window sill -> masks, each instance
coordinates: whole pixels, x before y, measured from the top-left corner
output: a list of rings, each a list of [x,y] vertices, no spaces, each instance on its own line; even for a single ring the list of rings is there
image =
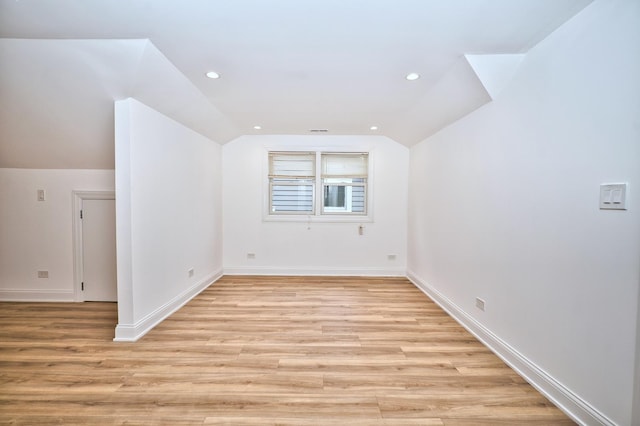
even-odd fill
[[[362,216],[354,215],[341,215],[337,214],[317,216],[319,215],[300,215],[290,214],[292,215],[283,214],[281,215],[263,215],[263,222],[291,222],[314,223],[369,223],[373,222],[373,218],[369,215]]]

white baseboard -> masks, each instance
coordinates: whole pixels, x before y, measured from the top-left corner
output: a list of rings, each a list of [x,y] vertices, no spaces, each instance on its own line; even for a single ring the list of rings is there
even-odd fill
[[[596,409],[519,352],[478,322],[450,300],[417,276],[412,271],[407,271],[407,277],[418,288],[422,291],[459,323],[533,386],[575,421],[583,425],[597,425],[616,426],[614,422]]]
[[[114,342],[135,342],[161,322],[180,308],[222,276],[222,271],[220,270],[199,281],[199,282],[190,288],[163,305],[134,324],[120,324],[116,325]]]
[[[18,289],[2,289],[0,292],[0,301],[25,302],[75,302],[73,290],[40,290]]]
[[[319,268],[315,267],[303,268],[260,267],[224,267],[224,275],[274,275],[297,276],[378,276],[401,277],[407,276],[405,269],[381,268]]]

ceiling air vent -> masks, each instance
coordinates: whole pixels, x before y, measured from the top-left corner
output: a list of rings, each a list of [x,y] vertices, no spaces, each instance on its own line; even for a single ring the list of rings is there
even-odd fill
[[[310,129],[309,132],[314,133],[324,133],[328,132],[328,129]]]

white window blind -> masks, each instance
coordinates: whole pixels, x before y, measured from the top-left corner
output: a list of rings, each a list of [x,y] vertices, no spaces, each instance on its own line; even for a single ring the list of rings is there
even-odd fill
[[[315,153],[303,152],[299,153],[295,152],[269,152],[270,166],[270,178],[315,178]]]
[[[368,154],[364,153],[322,153],[322,178],[331,178],[335,177],[352,178],[366,178],[368,173]]]
[[[270,206],[271,214],[311,214],[314,210],[315,163],[315,153],[303,152],[269,152]]]

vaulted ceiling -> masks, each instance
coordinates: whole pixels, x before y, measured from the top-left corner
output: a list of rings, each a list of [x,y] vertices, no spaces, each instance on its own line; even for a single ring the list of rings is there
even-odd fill
[[[245,134],[308,134],[312,130],[325,130],[330,134],[383,134],[409,147],[492,99],[515,70],[527,51],[592,1],[586,0],[141,0],[0,0],[0,167],[67,168],[113,168],[113,101],[132,96],[221,144]],[[221,78],[209,80],[204,73],[215,70]],[[421,75],[413,82],[404,77],[411,72]]]

